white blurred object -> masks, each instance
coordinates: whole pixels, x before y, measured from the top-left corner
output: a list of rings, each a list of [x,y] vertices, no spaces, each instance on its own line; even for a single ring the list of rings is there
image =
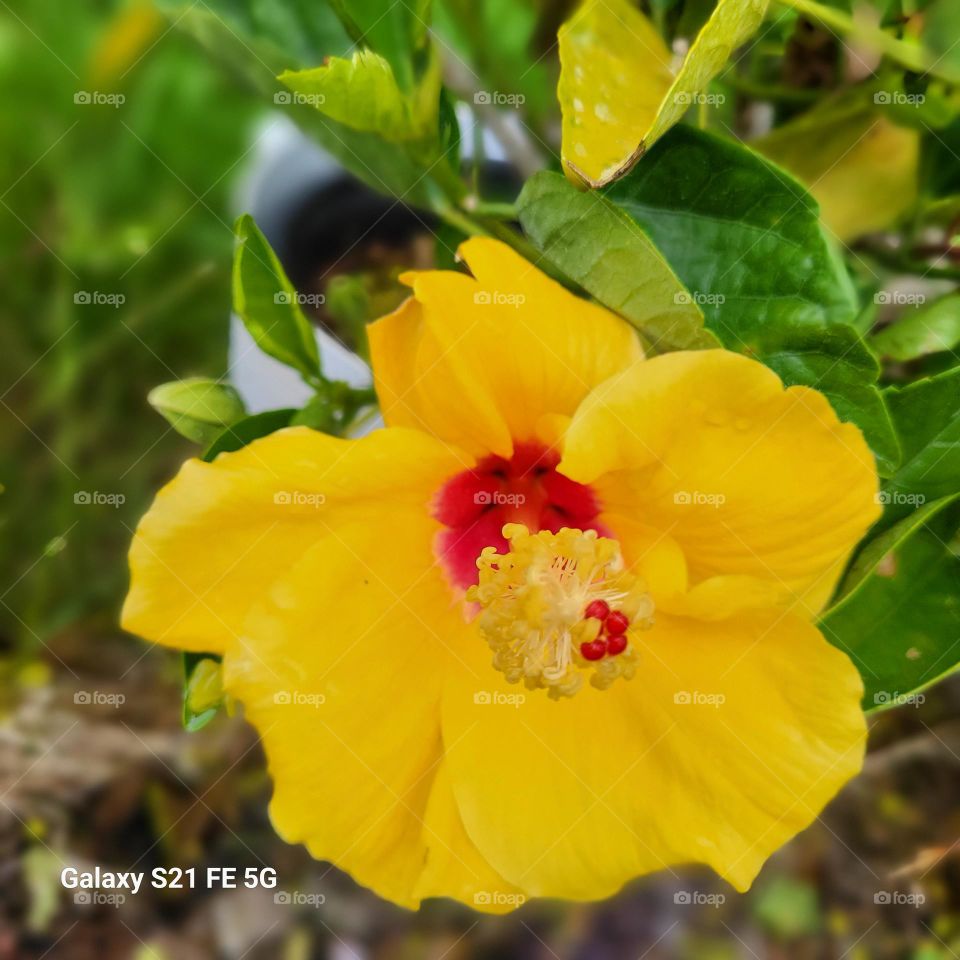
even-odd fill
[[[339,176],[343,171],[333,158],[303,134],[284,114],[267,117],[257,133],[250,170],[238,186],[235,205],[239,211],[249,211],[268,239],[279,236],[308,193]],[[302,407],[313,394],[294,370],[260,351],[238,316],[231,316],[229,340],[229,376],[251,413],[286,407]],[[372,382],[371,371],[364,361],[322,330],[314,329],[324,374],[331,379],[344,381],[357,388],[369,387]]]
[[[229,361],[230,379],[242,397],[250,414],[272,409],[303,406],[314,393],[293,369],[265,354],[259,349],[239,318],[233,314],[230,325]],[[371,371],[366,363],[324,331],[316,329],[315,334],[319,348],[324,375],[330,379],[344,381],[356,388],[369,387],[372,383]]]
[[[275,249],[305,197],[344,174],[342,168],[334,158],[304,134],[284,113],[274,113],[265,118],[256,132],[250,164],[236,191],[234,205],[236,210],[250,213]],[[300,407],[313,395],[295,371],[261,352],[239,318],[233,314],[230,325],[228,360],[230,378],[251,413],[287,407]],[[326,332],[315,329],[324,375],[331,379],[345,381],[357,389],[372,385],[372,374],[367,364]],[[468,105],[458,104],[457,111],[463,157],[468,160],[472,154],[474,124],[479,122]],[[483,130],[483,147],[487,160],[505,161],[506,154],[498,138],[488,129]],[[378,417],[365,423],[362,433],[383,424]]]

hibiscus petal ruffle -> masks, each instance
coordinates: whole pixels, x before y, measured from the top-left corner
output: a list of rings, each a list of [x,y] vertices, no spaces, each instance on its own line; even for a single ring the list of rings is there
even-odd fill
[[[368,328],[377,388],[387,424],[418,427],[475,454],[492,452],[509,457],[513,442],[537,438],[553,416],[571,415],[593,387],[642,357],[637,335],[625,321],[603,308],[575,296],[501,242],[477,237],[462,244],[459,251],[474,276],[448,271],[409,272],[402,278],[413,287],[413,299]]]
[[[249,613],[241,636],[225,656],[225,689],[240,700],[262,740],[275,786],[270,815],[278,833],[290,843],[304,843],[316,858],[330,861],[382,896],[412,909],[426,896],[451,896],[492,909],[510,909],[510,900],[487,904],[481,895],[491,890],[518,893],[478,853],[463,829],[444,769],[439,706],[444,675],[451,669],[469,670],[461,655],[469,629],[431,557],[432,525],[413,509],[383,499],[368,502],[365,515],[332,526],[290,570],[273,584],[266,598]]]
[[[674,352],[635,365],[596,388],[578,409],[567,432],[560,470],[578,482],[595,484],[607,510],[600,520],[616,534],[619,517],[636,518],[673,538],[683,551],[692,585],[717,575],[735,575],[771,581],[789,595],[799,597],[808,616],[816,612],[830,595],[847,556],[879,514],[874,459],[857,427],[840,422],[824,396],[806,387],[784,388],[775,374],[757,361],[726,351]]]
[[[301,426],[277,432],[235,452],[221,454],[212,464],[190,459],[160,492],[138,527],[130,552],[131,584],[122,615],[123,628],[154,641],[187,650],[223,653],[238,634],[252,603],[328,530],[350,517],[365,516],[371,503],[415,507],[429,526],[429,501],[444,478],[470,465],[472,461],[423,434],[407,430],[378,431],[358,440],[341,440]]]
[[[554,701],[533,691],[517,707],[497,696],[522,693],[489,666],[488,651],[473,647],[473,672],[451,672],[443,697],[443,722],[446,759],[467,833],[497,871],[534,895],[589,900],[612,895],[630,878],[685,862],[706,862],[740,890],[747,889],[768,855],[812,821],[840,786],[861,768],[866,726],[859,705],[862,683],[849,658],[828,644],[809,622],[785,610],[749,611],[712,623],[660,614],[653,629],[636,637],[642,660],[637,676],[600,692],[589,686],[570,699]]]

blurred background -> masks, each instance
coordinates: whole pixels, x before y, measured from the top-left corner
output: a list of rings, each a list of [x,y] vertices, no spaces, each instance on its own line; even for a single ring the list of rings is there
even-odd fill
[[[614,900],[594,906],[536,902],[505,918],[486,917],[448,902],[430,902],[416,915],[392,907],[274,835],[265,812],[270,790],[256,737],[240,716],[221,715],[196,734],[181,728],[181,658],[123,635],[115,625],[126,582],[126,550],[134,527],[154,492],[195,449],[148,406],[145,395],[155,384],[192,376],[223,377],[227,371],[232,223],[252,203],[299,288],[333,297],[338,273],[365,274],[363,290],[340,283],[338,307],[315,311],[318,322],[349,347],[363,348],[350,325],[349,297],[361,294],[374,316],[396,303],[395,267],[448,261],[453,243],[427,216],[381,199],[339,176],[272,115],[274,104],[212,58],[168,16],[143,0],[0,0],[0,600],[0,958],[191,960],[195,958],[697,958],[950,958],[960,954],[960,690],[956,678],[873,720],[867,767],[812,827],[772,859],[749,894],[742,897],[704,870],[681,869],[638,880]],[[85,902],[59,883],[63,865],[148,870],[158,866],[270,866],[279,874],[276,890],[143,891],[120,902]],[[528,85],[531,127],[544,135],[479,171],[508,200],[527,167],[548,155],[553,118],[536,96],[552,84],[551,38],[568,5],[549,7],[528,42],[544,55]],[[801,92],[830,84],[839,41],[825,29],[803,23],[771,35]],[[272,178],[264,173],[275,149],[303,151],[304,175]],[[955,191],[960,166],[945,131],[938,170]],[[242,373],[248,393],[264,386],[255,370]],[[509,147],[513,136],[508,122],[497,130]]]

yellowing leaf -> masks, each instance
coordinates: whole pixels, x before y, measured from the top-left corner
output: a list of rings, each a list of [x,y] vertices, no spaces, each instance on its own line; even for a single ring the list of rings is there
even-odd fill
[[[723,68],[734,49],[751,36],[762,22],[769,0],[720,0],[682,62],[675,66],[670,52],[649,20],[626,0],[587,0],[558,32],[561,73],[558,92],[562,113],[562,157],[565,171],[573,182],[599,188],[625,174],[654,142],[675,124]]]
[[[383,58],[369,50],[354,52],[350,60],[331,56],[324,66],[300,71],[285,71],[279,78],[293,93],[293,99],[315,107],[330,118],[355,130],[376,134],[387,140],[395,142],[436,138],[441,78],[439,62],[436,56],[432,56],[424,74],[412,93],[406,95],[399,87],[390,64]]]
[[[895,125],[859,91],[826,101],[752,145],[761,153],[782,166],[805,184],[820,205],[822,222],[841,240],[847,242],[867,233],[887,228],[914,205],[917,194],[917,166],[919,154],[919,134],[917,130]]]

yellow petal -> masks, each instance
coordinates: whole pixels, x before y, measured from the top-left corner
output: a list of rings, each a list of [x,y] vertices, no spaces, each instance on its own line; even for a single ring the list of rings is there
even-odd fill
[[[729,59],[734,50],[761,25],[768,0],[720,0],[676,72],[672,68],[672,56],[651,22],[627,0],[586,0],[557,33],[562,72],[557,92],[563,114],[562,153],[565,172],[571,180],[597,188],[627,173],[648,148],[682,118]]]
[[[466,627],[461,610],[434,564],[432,542],[437,525],[413,505],[386,499],[369,501],[364,514],[315,532],[313,547],[272,586],[266,599],[251,610],[240,638],[225,656],[225,688],[242,702],[247,716],[261,735],[274,785],[270,816],[279,834],[290,843],[305,843],[316,858],[330,861],[382,896],[412,909],[425,896],[450,895],[472,904],[475,895],[493,889],[507,895],[519,892],[496,874],[466,837],[444,773],[440,721],[441,682],[451,663],[461,665]]]
[[[234,641],[253,602],[312,546],[319,535],[351,517],[364,516],[371,503],[414,505],[425,514],[430,499],[444,478],[470,465],[469,461],[426,436],[409,430],[381,430],[359,440],[340,440],[303,427],[283,430],[233,453],[222,454],[211,464],[191,459],[159,494],[139,526],[130,551],[131,584],[121,620],[125,629],[157,642],[187,650],[223,653]]]
[[[768,581],[801,601],[807,614],[815,613],[829,597],[846,557],[879,513],[874,459],[856,426],[840,423],[824,396],[804,386],[786,389],[767,367],[740,355],[723,351],[670,353],[638,364],[602,385],[588,397],[571,421],[560,470],[578,482],[594,484],[611,515],[635,516],[675,540],[685,555],[691,586],[714,576],[734,575]],[[616,520],[607,521],[616,536]]]
[[[370,327],[371,356],[386,423],[419,427],[474,454],[494,452],[509,457],[513,440],[533,440],[551,417],[570,416],[593,387],[642,356],[635,332],[625,321],[605,309],[574,296],[504,244],[479,237],[465,242],[459,250],[474,276],[448,271],[430,271],[407,274],[403,279],[413,286],[414,300]]]
[[[481,912],[500,914],[509,912],[523,904],[528,898],[524,892],[504,879],[481,854],[466,834],[453,791],[447,763],[443,761],[438,766],[424,818],[424,833],[427,849],[424,868],[414,891],[414,897],[418,900],[433,897],[446,897],[458,900]]]
[[[473,670],[452,674],[444,695],[444,732],[450,773],[466,830],[488,860],[510,881],[538,896],[595,900],[612,894],[634,876],[688,862],[706,862],[740,890],[747,889],[768,855],[811,822],[862,763],[865,725],[859,702],[863,687],[853,664],[808,622],[782,610],[768,609],[709,624],[660,614],[653,629],[636,637],[642,658],[637,675],[602,692],[588,686],[571,698],[554,701],[533,690],[517,708],[498,701],[497,694],[519,693],[488,665],[483,649],[473,648]]]

